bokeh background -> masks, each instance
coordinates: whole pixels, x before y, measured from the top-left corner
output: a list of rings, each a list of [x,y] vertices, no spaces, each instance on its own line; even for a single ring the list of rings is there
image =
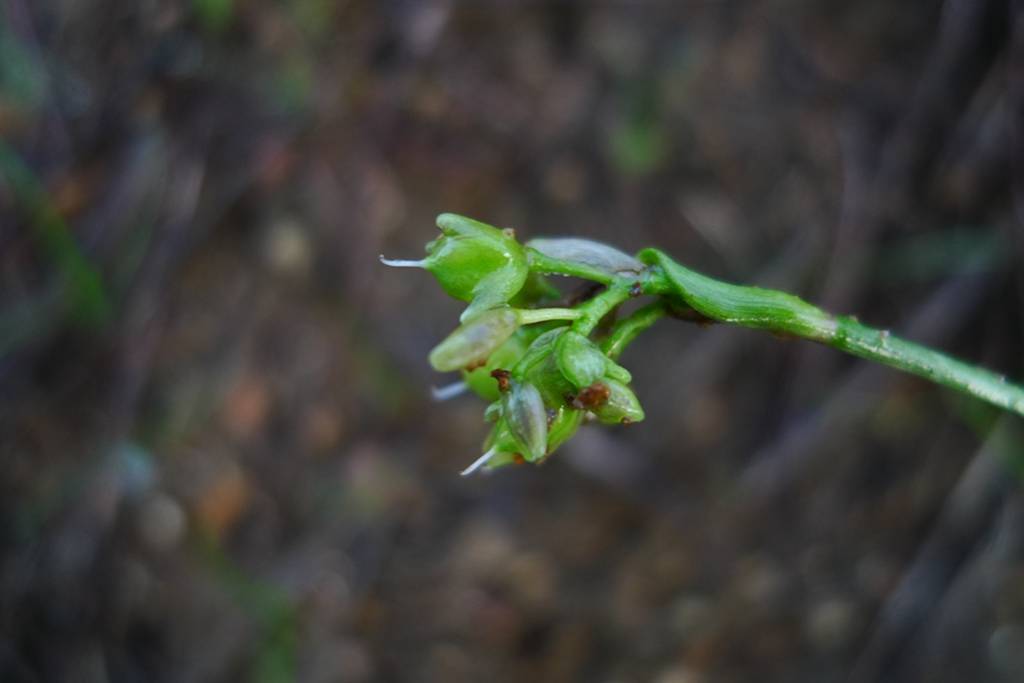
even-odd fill
[[[424,272],[385,270],[376,256],[418,257],[440,211],[460,212],[531,235],[582,235],[633,250],[656,244],[689,265],[722,278],[788,289],[828,307],[1024,379],[1024,4],[1017,0],[648,0],[599,2],[482,0],[0,0],[0,678],[4,681],[554,681],[716,683],[739,681],[1024,681],[1024,425],[974,401],[818,347],[752,331],[663,321],[624,355],[649,419],[630,428],[586,428],[548,463],[465,480],[456,474],[480,453],[483,405],[471,396],[435,404],[426,352],[455,325],[459,310]]]

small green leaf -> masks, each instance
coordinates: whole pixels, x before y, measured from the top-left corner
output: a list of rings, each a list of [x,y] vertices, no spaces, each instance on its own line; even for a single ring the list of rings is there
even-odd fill
[[[612,275],[620,274],[633,275],[641,273],[644,269],[644,264],[635,258],[613,247],[592,240],[577,238],[537,238],[527,242],[526,246],[534,249],[551,258],[579,263]]]

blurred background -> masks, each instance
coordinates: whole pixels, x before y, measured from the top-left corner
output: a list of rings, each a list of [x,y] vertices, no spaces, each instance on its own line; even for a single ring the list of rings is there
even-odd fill
[[[385,270],[376,256],[419,258],[440,211],[456,211],[533,236],[581,235],[633,250],[656,244],[690,266],[725,279],[780,288],[1024,380],[1024,4],[1018,0],[729,0],[572,2],[568,0],[0,0],[0,678],[4,681],[565,681],[687,683],[750,681],[1024,681],[1024,424],[975,401],[825,349],[748,330],[663,321],[625,353],[648,421],[628,428],[587,427],[546,464],[462,480],[457,473],[481,452],[483,404],[471,395],[435,404],[429,389],[452,380],[430,371],[426,353],[455,326],[459,309],[425,272]]]

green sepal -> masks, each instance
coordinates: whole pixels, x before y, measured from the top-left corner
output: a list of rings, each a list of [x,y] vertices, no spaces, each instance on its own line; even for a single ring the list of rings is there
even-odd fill
[[[516,365],[526,352],[534,336],[532,326],[520,328],[488,357],[485,365],[469,371],[463,370],[462,376],[469,389],[487,401],[496,401],[500,396],[498,385],[491,372],[496,369],[510,369]]]
[[[531,383],[512,380],[509,389],[501,395],[502,420],[506,425],[519,453],[527,460],[533,462],[543,457],[547,450],[548,426],[544,402],[538,389]]]
[[[592,410],[598,420],[605,424],[627,424],[642,421],[645,415],[637,397],[631,389],[624,384],[610,379],[606,379],[601,382],[609,388],[609,399],[600,406]]]
[[[564,376],[558,367],[553,353],[545,356],[541,362],[534,365],[526,377],[530,381],[538,388],[544,400],[545,406],[556,407],[565,404],[568,397],[575,393],[572,385]]]
[[[502,415],[501,401],[497,400],[489,404],[485,410],[484,415],[484,420],[487,422],[496,422]]]
[[[547,455],[551,454],[561,445],[573,436],[582,424],[584,416],[584,411],[574,409],[563,405],[557,409],[553,418],[548,428]]]
[[[442,214],[436,219],[443,236],[427,244],[428,257],[421,264],[435,276],[446,293],[457,299],[471,302],[471,306],[463,316],[465,321],[483,310],[508,302],[521,290],[530,272],[525,250],[510,233],[471,219],[451,214]]]
[[[541,273],[531,271],[528,276],[522,289],[511,299],[510,304],[518,308],[529,308],[545,303],[558,300],[562,296],[560,291]]]
[[[434,369],[443,372],[463,369],[486,363],[490,355],[504,344],[515,332],[519,325],[518,316],[513,308],[503,307],[486,311],[461,325],[430,352],[429,361]]]
[[[506,452],[512,454],[518,453],[518,447],[513,437],[505,420],[499,419],[489,433],[483,445],[484,451],[494,449],[498,452]]]
[[[500,468],[515,464],[521,464],[524,460],[517,457],[517,454],[512,452],[499,451],[490,457],[483,469],[488,472]]]
[[[606,361],[605,376],[623,384],[629,384],[632,380],[632,375],[627,369],[614,361],[606,357]]]
[[[521,380],[531,373],[536,366],[550,356],[559,337],[567,331],[569,327],[561,326],[547,331],[538,336],[530,345],[527,351],[513,369],[513,376]]]
[[[521,381],[528,381],[538,388],[546,406],[559,406],[565,403],[565,397],[573,392],[573,387],[565,378],[556,363],[554,353],[560,338],[569,330],[563,326],[548,331],[537,337],[512,371],[513,377]]]
[[[577,389],[588,386],[602,377],[606,374],[607,358],[593,342],[583,335],[570,329],[558,339],[555,347],[554,354],[558,367],[564,377]]]

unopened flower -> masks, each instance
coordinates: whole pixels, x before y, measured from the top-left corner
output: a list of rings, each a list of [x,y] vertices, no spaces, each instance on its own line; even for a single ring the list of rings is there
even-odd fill
[[[548,434],[547,416],[543,400],[539,391],[533,384],[527,382],[511,381],[508,391],[503,393],[501,398],[502,418],[506,423],[517,450],[526,460],[531,462],[539,460],[546,454]]]
[[[437,224],[443,235],[426,245],[427,257],[417,261],[381,259],[384,264],[399,267],[417,267],[426,269],[434,275],[447,293],[456,299],[471,302],[461,318],[464,322],[484,310],[508,303],[523,287],[530,272],[525,251],[510,232],[455,214],[445,213],[437,217]]]
[[[557,341],[554,351],[555,358],[562,375],[578,389],[588,386],[605,376],[608,359],[594,343],[582,334],[569,329]]]
[[[519,325],[519,316],[515,310],[507,307],[502,307],[486,311],[463,323],[429,353],[429,361],[433,368],[441,372],[475,368],[486,363],[489,356],[503,345],[515,332]]]
[[[499,369],[509,369],[516,365],[526,352],[532,339],[538,335],[531,327],[520,327],[515,333],[489,355],[484,365],[471,370],[463,370],[463,380],[471,391],[488,401],[497,401],[500,396],[498,385],[492,373]]]
[[[609,424],[627,424],[642,421],[645,415],[637,397],[631,389],[623,383],[606,378],[600,383],[607,388],[607,399],[600,405],[595,407],[591,410],[602,423]]]

